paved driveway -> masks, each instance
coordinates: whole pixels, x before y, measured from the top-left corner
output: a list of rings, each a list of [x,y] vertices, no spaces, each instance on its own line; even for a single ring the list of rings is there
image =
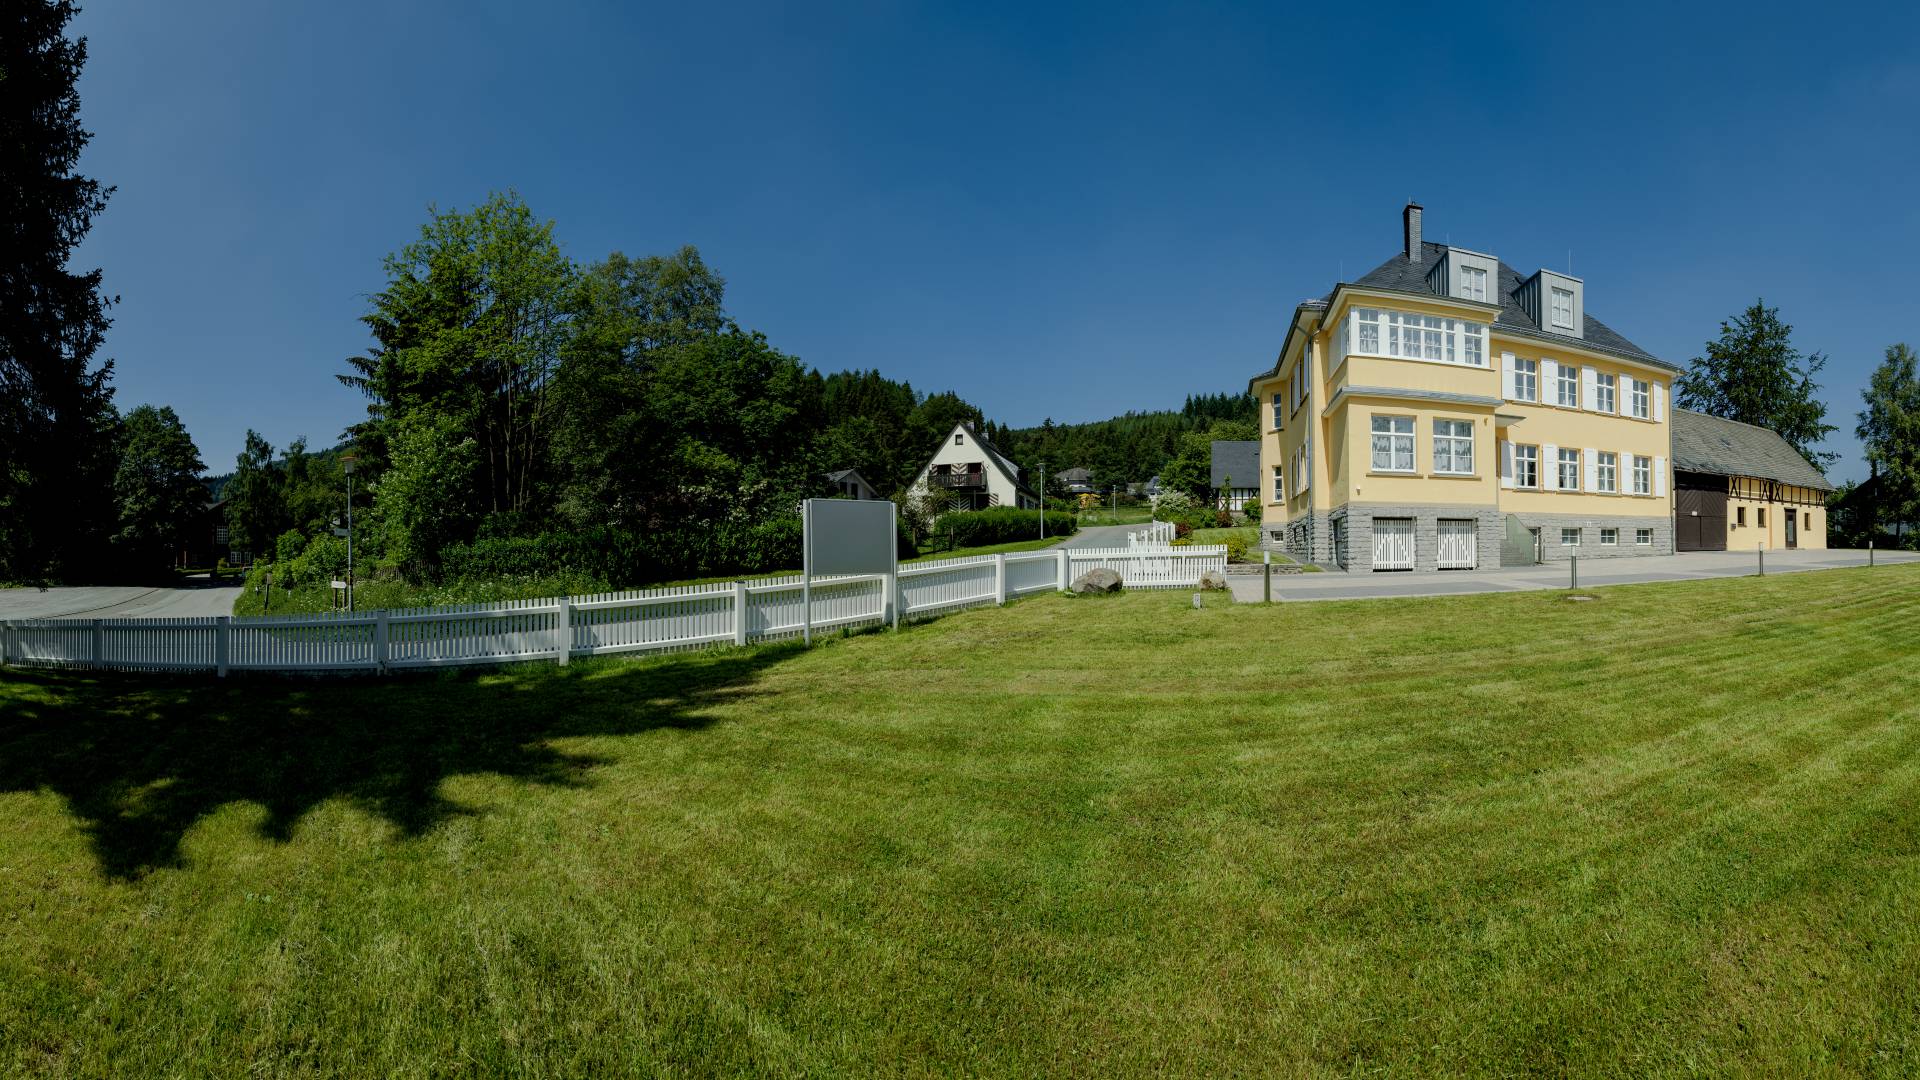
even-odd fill
[[[1275,575],[1274,600],[1294,601],[1449,595],[1568,588],[1570,575],[1567,563],[1502,570],[1412,574],[1332,571],[1299,575]],[[1755,573],[1759,562],[1754,552],[1689,552],[1669,556],[1627,557],[1582,560],[1579,585],[1590,586],[1744,576]],[[1867,565],[1866,551],[1836,550],[1767,551],[1765,561],[1768,574]],[[1259,602],[1263,596],[1260,576],[1229,575],[1229,585],[1236,601]],[[1880,564],[1920,561],[1920,553],[1880,551],[1875,557]]]
[[[0,619],[74,617],[83,618],[184,617],[229,615],[242,587],[230,581],[217,586],[204,581],[197,584],[167,588],[117,587],[73,587],[0,589]]]
[[[1134,531],[1138,531],[1146,526],[1137,524],[1132,525],[1096,526],[1084,528],[1058,546],[1068,548],[1124,548],[1127,543],[1127,533]]]

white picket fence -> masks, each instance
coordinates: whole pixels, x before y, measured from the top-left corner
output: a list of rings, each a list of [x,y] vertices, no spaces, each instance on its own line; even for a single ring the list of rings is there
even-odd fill
[[[544,659],[565,663],[573,655],[680,650],[801,637],[809,600],[814,631],[876,625],[1057,590],[1097,566],[1115,570],[1129,589],[1195,586],[1206,571],[1225,569],[1226,548],[1193,546],[1160,551],[1066,549],[960,558],[902,565],[894,581],[886,574],[816,578],[808,590],[799,576],[573,597],[324,615],[147,619],[43,619],[0,622],[0,664],[210,671],[222,676],[231,670],[277,671],[386,670]]]
[[[1152,521],[1140,530],[1130,531],[1127,535],[1129,549],[1138,550],[1157,550],[1169,546],[1176,537],[1175,525],[1170,522]]]

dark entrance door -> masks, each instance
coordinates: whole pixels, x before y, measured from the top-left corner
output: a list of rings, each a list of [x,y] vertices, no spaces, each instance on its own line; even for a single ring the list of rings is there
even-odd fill
[[[1725,550],[1727,545],[1726,502],[1728,497],[1724,491],[1703,490],[1682,488],[1676,490],[1676,551]]]
[[[1797,548],[1797,527],[1799,512],[1787,507],[1784,514],[1785,536],[1785,546],[1790,549]]]

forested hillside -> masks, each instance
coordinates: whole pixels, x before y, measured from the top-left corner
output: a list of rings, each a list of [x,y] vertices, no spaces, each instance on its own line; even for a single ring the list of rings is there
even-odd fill
[[[1051,473],[1075,467],[1089,469],[1097,488],[1143,482],[1160,473],[1168,461],[1180,452],[1182,439],[1190,433],[1209,431],[1217,422],[1251,425],[1257,416],[1257,404],[1250,395],[1221,393],[1189,396],[1179,411],[1132,412],[1106,420],[1058,425],[1049,420],[1036,428],[990,428],[990,436],[1016,460],[1031,468],[1045,460]]]

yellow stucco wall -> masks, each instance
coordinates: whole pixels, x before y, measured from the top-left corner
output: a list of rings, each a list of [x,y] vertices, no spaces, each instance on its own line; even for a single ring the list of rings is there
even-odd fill
[[[1377,503],[1492,506],[1498,499],[1498,466],[1491,408],[1455,407],[1426,402],[1349,397],[1341,411],[1347,421],[1342,453],[1347,465],[1348,482],[1334,506],[1350,500]],[[1414,417],[1415,470],[1413,474],[1374,471],[1372,465],[1372,420],[1377,415]],[[1474,425],[1474,475],[1467,477],[1439,474],[1433,470],[1434,420],[1467,420]]]
[[[1763,499],[1729,497],[1727,505],[1728,536],[1727,547],[1731,551],[1752,551],[1763,547],[1770,551],[1786,549],[1784,514],[1790,512],[1800,515],[1800,528],[1795,547],[1799,549],[1823,549],[1827,548],[1826,529],[1826,510],[1824,506],[1795,505]],[[1745,526],[1738,525],[1740,508],[1745,510]],[[1765,510],[1765,526],[1760,525],[1760,513]]]

